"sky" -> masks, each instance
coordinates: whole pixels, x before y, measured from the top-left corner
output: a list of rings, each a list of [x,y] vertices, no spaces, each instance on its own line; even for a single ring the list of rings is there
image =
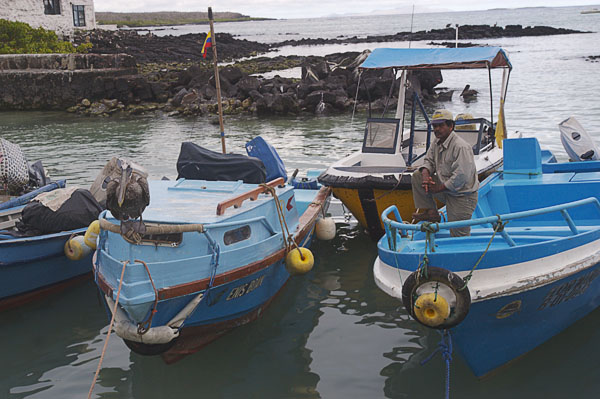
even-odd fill
[[[95,11],[132,12],[175,11],[206,11],[210,5],[214,12],[236,12],[253,17],[280,18],[299,18],[322,17],[334,15],[380,13],[388,13],[392,10],[402,13],[411,13],[414,4],[416,13],[443,11],[465,11],[482,10],[501,7],[506,8],[531,7],[542,6],[551,7],[600,4],[599,0],[504,0],[500,2],[496,0],[368,0],[220,0],[205,1],[201,0],[135,0],[131,1],[115,0],[94,0]]]

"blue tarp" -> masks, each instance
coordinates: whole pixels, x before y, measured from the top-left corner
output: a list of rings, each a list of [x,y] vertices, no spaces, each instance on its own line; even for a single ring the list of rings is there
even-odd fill
[[[424,69],[428,68],[449,69],[486,68],[489,66],[493,68],[506,67],[512,70],[512,66],[505,51],[499,47],[472,47],[468,48],[442,48],[420,49],[394,48],[378,48],[373,51],[359,68],[366,69],[380,69],[387,68],[410,69]]]

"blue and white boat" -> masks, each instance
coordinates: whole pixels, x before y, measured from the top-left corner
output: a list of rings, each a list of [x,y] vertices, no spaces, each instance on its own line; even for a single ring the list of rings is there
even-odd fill
[[[21,212],[27,203],[39,194],[61,188],[65,186],[65,181],[61,180],[47,185],[29,193],[0,204],[0,310],[17,306],[53,292],[58,291],[89,277],[91,270],[91,251],[85,256],[78,260],[69,260],[65,254],[65,243],[74,235],[82,235],[86,232],[86,228],[64,231],[57,233],[34,236],[20,237],[9,234],[21,216]]]
[[[536,138],[504,140],[504,170],[491,175],[480,188],[478,204],[471,220],[435,224],[425,223],[414,225],[397,222],[402,217],[392,205],[383,214],[387,234],[378,242],[378,257],[374,264],[374,277],[377,285],[388,294],[402,300],[408,312],[419,322],[435,329],[450,330],[453,342],[476,376],[483,376],[545,342],[596,308],[600,303],[600,200],[600,162],[542,163],[542,155]],[[471,237],[450,237],[449,228],[471,226]]]
[[[290,261],[299,251],[295,246],[306,247],[311,243],[317,218],[326,210],[330,191],[325,187],[315,190],[294,189],[280,177],[265,184],[253,184],[236,181],[216,181],[180,179],[173,181],[149,181],[150,203],[143,213],[146,232],[135,240],[122,235],[117,221],[108,211],[100,215],[101,229],[94,261],[95,279],[115,319],[114,330],[134,352],[146,355],[161,355],[167,363],[174,362],[216,339],[233,328],[247,323],[259,317],[290,277]],[[303,259],[297,259],[299,263],[309,262],[309,254]]]

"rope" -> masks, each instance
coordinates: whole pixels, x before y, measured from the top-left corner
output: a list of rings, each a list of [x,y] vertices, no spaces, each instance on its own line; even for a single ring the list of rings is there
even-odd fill
[[[212,268],[209,283],[207,287],[201,300],[204,301],[205,298],[208,298],[209,293],[213,285],[219,263],[220,253],[220,247],[214,240],[211,236],[208,231],[204,231],[204,235],[205,234],[210,247],[212,251],[211,262],[210,264]],[[190,312],[176,329],[179,331],[182,329],[184,325],[186,320],[190,317],[193,312]]]
[[[72,233],[66,243],[68,248],[69,252],[71,252],[73,251],[71,243],[71,241],[76,235],[77,237],[77,233]]]
[[[298,245],[290,233],[287,225],[282,207],[276,192],[275,188],[267,185],[268,184],[262,184],[260,185],[273,196],[275,202],[279,220],[282,228],[282,233],[284,236],[284,242],[286,255],[295,247],[298,251],[302,261],[306,260],[305,259]]]
[[[203,233],[205,230],[203,224],[167,224],[163,225],[146,225],[146,235],[167,234],[173,233],[196,232]],[[112,223],[105,219],[100,219],[100,228],[117,234],[121,234],[120,226]]]
[[[392,188],[376,197],[375,197],[372,199],[366,198],[368,199],[364,199],[365,202],[373,202],[378,200],[390,194],[397,189],[401,182],[401,180],[397,180],[397,183]]]
[[[100,360],[93,379],[87,398],[90,399],[95,385],[98,377],[105,354],[107,346],[113,327],[121,290],[125,269],[128,262],[123,260],[123,265],[118,288],[115,304],[112,311],[112,315],[107,335],[101,355]]]
[[[428,357],[421,362],[421,366],[425,364],[431,360],[436,353],[441,353],[442,357],[446,364],[445,396],[446,399],[449,399],[450,389],[450,364],[452,360],[452,355],[453,349],[452,344],[451,335],[449,330],[443,330],[440,334],[442,335],[439,343],[435,351],[431,353]]]
[[[148,332],[151,326],[152,320],[154,315],[157,311],[158,296],[158,292],[156,288],[147,265],[144,261],[140,260],[135,260],[134,262],[143,264],[146,270],[155,295],[155,299],[149,316],[147,320],[138,324],[137,332],[139,335],[143,335]]]
[[[497,214],[497,221],[494,225],[494,231],[488,243],[486,248],[473,267],[467,275],[463,279],[465,283],[463,287],[459,288],[458,291],[464,290],[467,286],[475,270],[478,266],[484,257],[487,253],[496,234],[502,231],[508,222],[502,222],[501,216]]]

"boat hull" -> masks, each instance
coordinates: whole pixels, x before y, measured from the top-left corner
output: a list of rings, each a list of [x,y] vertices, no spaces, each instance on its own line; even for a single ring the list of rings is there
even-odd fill
[[[106,247],[114,249],[122,238],[115,235],[107,238],[116,240],[104,247],[101,232],[99,248],[95,254],[94,265],[96,283],[105,296],[109,310],[116,309],[116,332],[126,343],[131,350],[142,355],[161,355],[166,363],[173,363],[187,355],[195,352],[234,328],[257,319],[290,278],[285,262],[287,252],[282,234],[273,230],[267,238],[251,245],[230,250],[224,238],[230,232],[241,232],[240,226],[247,226],[252,235],[259,236],[261,226],[268,225],[263,218],[251,218],[244,216],[243,220],[226,222],[209,227],[211,235],[222,249],[209,256],[198,256],[196,251],[200,245],[190,243],[199,233],[184,233],[180,252],[175,246],[158,262],[148,262],[146,270],[138,262],[116,261],[108,251]],[[328,201],[330,189],[324,187],[319,192],[315,191],[307,205],[295,205],[291,190],[279,195],[281,202],[290,213],[297,207],[304,210],[302,214],[287,220],[288,228],[294,232],[291,237],[299,247],[307,247],[311,243],[317,218]],[[154,252],[154,248],[132,243],[131,251],[142,251],[147,257]],[[181,277],[187,271],[190,276],[175,284],[165,283],[170,279]],[[152,290],[136,291],[143,283],[147,287],[152,283]],[[123,266],[125,275],[121,293],[119,283]],[[210,273],[212,262],[216,262],[214,278]],[[275,207],[274,200],[264,204]],[[163,333],[168,337],[153,338]],[[277,218],[277,211],[268,216]],[[148,331],[141,334],[141,326]],[[114,301],[121,299],[116,308]],[[173,321],[182,320],[182,325]],[[124,324],[126,329],[119,329]]]
[[[545,342],[597,308],[600,304],[600,265],[596,264],[577,273],[538,288],[509,295],[473,303],[466,319],[452,330],[452,337],[461,354],[476,376],[483,377],[503,365],[525,354],[539,345]]]
[[[18,306],[58,291],[89,277],[91,270],[91,254],[77,261],[69,260],[64,254],[64,246],[72,232],[68,232],[42,236],[0,241],[0,310]]]
[[[591,242],[564,252],[522,263],[475,271],[469,285],[472,302],[466,318],[459,324],[451,329],[453,341],[463,357],[476,376],[482,377],[540,345],[583,317],[600,305],[600,244],[596,236]],[[399,269],[378,257],[374,266],[374,279],[379,288],[393,297],[402,298],[403,284],[414,270]],[[504,276],[513,276],[502,288],[495,283]],[[468,275],[466,271],[454,272],[461,277]],[[393,264],[402,264],[403,259],[399,256]],[[545,268],[545,273],[535,273]]]
[[[125,340],[128,347],[138,354],[147,355],[153,355],[160,354],[166,364],[174,363],[186,356],[196,352],[233,329],[256,320],[270,304],[274,298],[281,290],[290,277],[285,268],[283,260],[279,260],[260,271],[211,289],[208,295],[190,316],[174,341],[164,345],[148,345]],[[174,313],[167,311],[172,305],[168,300],[158,304],[157,313],[167,317],[156,320],[157,325],[168,322],[169,317]],[[197,293],[188,296],[189,300]]]

